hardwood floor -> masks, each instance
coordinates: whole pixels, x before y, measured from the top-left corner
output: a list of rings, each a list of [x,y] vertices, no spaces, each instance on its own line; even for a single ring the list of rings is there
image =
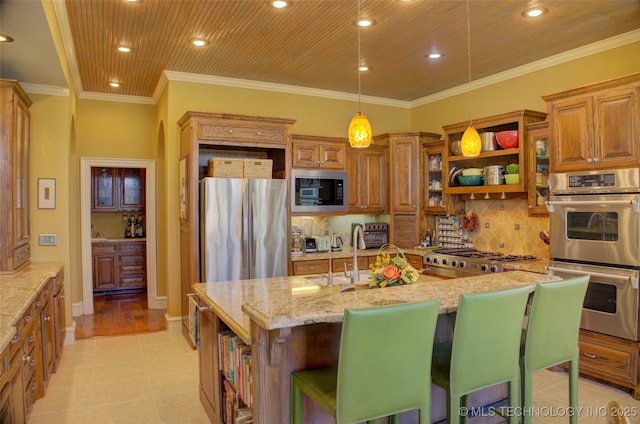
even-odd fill
[[[165,317],[166,309],[148,309],[146,293],[138,294],[94,296],[94,314],[75,317],[76,326],[75,339],[83,339],[104,336],[109,336],[159,331],[166,329]]]

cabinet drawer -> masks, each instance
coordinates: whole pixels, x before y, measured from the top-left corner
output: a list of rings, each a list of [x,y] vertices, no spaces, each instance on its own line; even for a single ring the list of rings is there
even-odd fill
[[[31,244],[27,243],[19,247],[14,250],[14,262],[15,260],[14,268],[18,268],[30,260],[30,245]]]
[[[92,254],[111,253],[115,253],[117,250],[117,243],[103,242],[94,242],[96,243],[92,243]]]
[[[120,288],[131,288],[144,287],[146,284],[146,279],[144,275],[130,275],[128,276],[121,276],[119,284]]]
[[[406,255],[407,260],[411,266],[418,270],[422,269],[423,267],[423,257],[418,255]]]
[[[634,386],[637,375],[636,371],[637,355],[637,350],[633,350],[625,346],[617,346],[613,344],[603,345],[591,340],[584,340],[582,337],[579,343],[580,353],[580,358],[579,363],[581,372],[602,378],[606,380],[621,384]]]
[[[121,270],[124,267],[141,267],[143,271],[146,260],[145,256],[137,254],[129,255],[125,255],[121,253],[118,258],[118,264]]]
[[[248,127],[239,125],[215,123],[216,124],[200,123],[198,130],[198,139],[218,140],[247,141],[270,142],[274,143],[285,144],[286,140],[284,129],[264,128]]]
[[[351,257],[349,258],[339,258],[333,259],[332,268],[332,272],[341,272],[345,271],[345,263],[348,271],[353,270],[353,258]],[[359,271],[368,270],[368,261],[366,257],[358,257],[358,267]]]
[[[293,263],[293,271],[294,275],[303,275],[325,273],[329,271],[329,260],[311,260],[309,261],[297,261]]]
[[[119,249],[118,249],[121,254],[128,254],[126,255],[137,253],[144,254],[145,250],[145,246],[144,242],[123,242],[119,244]]]

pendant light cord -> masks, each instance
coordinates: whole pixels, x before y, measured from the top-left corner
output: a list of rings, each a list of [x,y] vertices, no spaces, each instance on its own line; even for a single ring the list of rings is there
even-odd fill
[[[467,42],[468,52],[467,50],[468,56],[468,86],[469,120],[469,126],[472,127],[472,117],[471,94],[471,55],[470,51],[471,47],[470,34],[470,19],[469,4],[469,0],[466,1],[467,23]]]
[[[356,23],[358,30],[358,63],[357,67],[358,75],[358,113],[361,113],[361,72],[360,68],[361,64],[361,50],[360,43],[361,45],[360,32],[360,0],[358,0],[358,14]]]

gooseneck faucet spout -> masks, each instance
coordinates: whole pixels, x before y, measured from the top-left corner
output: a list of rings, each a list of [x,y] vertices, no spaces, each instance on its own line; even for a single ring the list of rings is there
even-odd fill
[[[360,281],[358,266],[358,262],[357,253],[358,248],[363,249],[367,249],[364,241],[362,225],[356,225],[353,232],[353,263],[352,280],[354,283]]]

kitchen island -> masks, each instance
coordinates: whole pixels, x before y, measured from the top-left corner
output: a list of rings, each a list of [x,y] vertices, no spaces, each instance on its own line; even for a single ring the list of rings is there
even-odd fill
[[[441,298],[439,326],[436,337],[437,342],[450,337],[453,321],[448,318],[456,311],[460,294],[490,291],[529,285],[533,291],[536,284],[560,279],[553,276],[522,271],[512,271],[503,273],[447,280],[421,275],[418,283],[404,286],[356,290],[342,286],[327,287],[303,277],[289,277],[195,284],[194,289],[202,308],[200,313],[201,399],[213,422],[219,422],[221,404],[221,374],[213,367],[213,376],[203,375],[202,354],[210,351],[214,365],[218,364],[217,333],[230,329],[252,349],[251,377],[254,422],[264,424],[289,422],[290,405],[290,375],[292,371],[327,366],[337,362],[342,318],[344,308],[361,308]],[[304,422],[333,422],[328,415],[309,402],[306,406],[308,414]],[[203,383],[214,385],[214,390],[202,387]],[[211,315],[210,319],[202,320],[203,312]],[[210,394],[203,399],[203,390]]]

